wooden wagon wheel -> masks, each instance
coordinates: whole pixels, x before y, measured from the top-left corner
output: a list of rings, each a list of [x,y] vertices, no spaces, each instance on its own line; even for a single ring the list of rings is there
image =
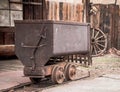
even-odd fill
[[[92,56],[98,56],[102,54],[103,52],[104,54],[105,49],[106,51],[107,45],[107,38],[105,34],[98,28],[91,28],[91,50]]]

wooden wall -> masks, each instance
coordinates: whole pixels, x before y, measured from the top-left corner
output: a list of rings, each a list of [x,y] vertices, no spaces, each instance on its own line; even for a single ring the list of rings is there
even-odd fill
[[[14,56],[15,55],[14,42],[15,42],[14,35],[14,27],[0,27],[0,57],[3,56],[1,57],[6,56],[6,57],[9,56]]]
[[[28,19],[29,20],[34,19],[32,20],[39,19],[43,19],[43,1],[45,0],[23,0],[23,19]],[[31,2],[32,2],[32,3],[31,4]]]
[[[119,10],[119,18],[118,31],[118,48],[120,51],[120,8]]]
[[[83,20],[83,6],[81,2],[77,3],[79,2],[70,3],[72,2],[60,2],[56,0],[57,1],[53,1],[49,0],[47,1],[46,2],[46,7],[45,11],[44,9],[45,13],[44,19],[53,20],[58,20],[69,21],[73,21],[82,22]],[[75,0],[77,1],[79,0]]]
[[[14,28],[12,27],[0,27],[0,45],[7,45],[14,44]]]
[[[23,7],[23,15],[24,19],[40,19],[55,20],[71,21],[73,21],[82,22],[83,20],[83,7],[82,0],[60,0],[62,1],[58,0],[33,0],[34,2],[38,3],[42,3],[42,5],[36,4],[37,5],[32,5],[24,4]],[[25,0],[22,0],[25,2],[27,1]],[[27,0],[28,1],[32,1],[31,0]]]
[[[93,15],[91,20],[92,24],[92,25],[96,25],[98,27],[107,35],[108,39],[108,49],[112,47],[118,48],[118,26],[119,20],[118,22],[119,18],[119,6],[117,5],[111,4],[107,5],[99,4],[94,5],[98,8],[98,11],[97,15]]]

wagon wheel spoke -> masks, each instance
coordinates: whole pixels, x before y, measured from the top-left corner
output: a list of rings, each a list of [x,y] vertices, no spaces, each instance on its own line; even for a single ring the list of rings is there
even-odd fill
[[[104,48],[105,48],[105,46],[97,42],[95,43]]]
[[[96,44],[95,45],[96,47],[99,51],[103,50]]]
[[[95,36],[95,38],[98,37],[99,33],[99,31],[98,31]]]
[[[92,29],[93,33],[92,31],[92,38],[94,38],[94,35],[95,31],[96,30]]]
[[[91,53],[93,53],[93,45],[91,45]]]
[[[104,37],[104,35],[101,36],[95,39],[97,40]]]
[[[107,38],[105,34],[99,29],[94,29],[94,28],[90,31],[92,32],[91,35],[91,50],[92,56],[96,56],[100,55],[106,50],[107,46]]]
[[[97,54],[97,50],[95,46],[94,47],[95,54]]]
[[[105,40],[96,40],[96,42],[103,42],[103,43],[107,41]]]

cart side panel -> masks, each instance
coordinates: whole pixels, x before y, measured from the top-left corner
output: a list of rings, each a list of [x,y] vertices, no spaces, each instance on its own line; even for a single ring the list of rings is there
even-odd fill
[[[52,26],[49,24],[44,24],[41,22],[36,22],[38,23],[34,22],[36,23],[29,21],[31,22],[18,21],[20,22],[16,22],[16,26],[15,41],[15,47],[16,45],[15,50],[16,54],[21,61],[22,61],[23,65],[27,67],[31,67],[32,66],[33,68],[34,64],[36,66],[44,66],[49,59],[52,55],[52,44],[51,46],[52,40]]]
[[[76,24],[72,23],[74,24],[58,24],[60,25],[56,24],[54,26],[54,40],[53,38],[54,42],[53,53],[56,55],[71,54],[76,54],[74,53],[82,54],[86,54],[90,52],[90,25],[88,24]]]

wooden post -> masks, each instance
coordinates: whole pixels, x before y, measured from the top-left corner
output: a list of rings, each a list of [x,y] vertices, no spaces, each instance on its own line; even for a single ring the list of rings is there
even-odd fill
[[[84,23],[89,22],[90,22],[89,9],[90,0],[83,0],[83,6],[84,10],[83,8],[84,12],[83,17],[83,21]]]

